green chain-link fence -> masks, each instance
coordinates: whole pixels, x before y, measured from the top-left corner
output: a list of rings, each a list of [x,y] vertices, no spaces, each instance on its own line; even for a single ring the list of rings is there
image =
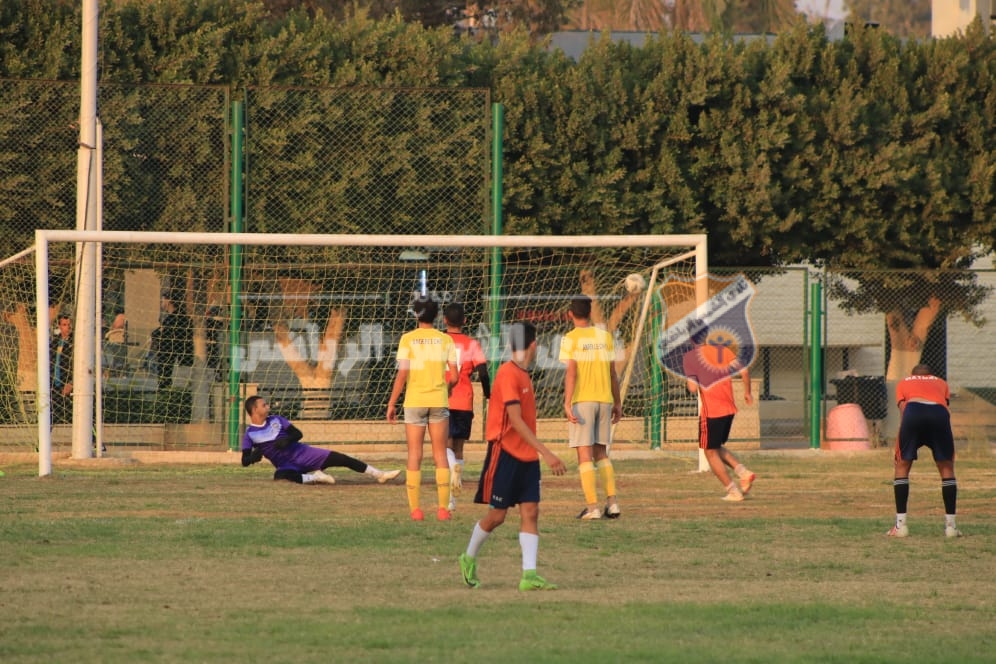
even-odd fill
[[[480,90],[445,90],[253,88],[234,96],[245,104],[244,229],[250,232],[400,234],[482,234],[488,231],[491,141],[488,92]],[[825,299],[820,361],[822,432],[835,406],[858,404],[872,444],[889,439],[895,408],[888,391],[914,359],[926,362],[952,384],[954,422],[959,439],[993,439],[996,422],[996,367],[987,346],[991,321],[996,320],[996,273],[983,270],[947,274],[912,272],[839,274],[803,269],[745,272],[758,289],[749,312],[759,349],[752,371],[758,403],[742,410],[742,419],[755,418],[757,435],[765,444],[809,445],[810,386],[809,285],[820,281]],[[232,188],[232,105],[228,88],[204,86],[102,86],[99,105],[104,137],[104,229],[227,232]],[[181,422],[188,415],[181,395],[157,395],[148,342],[160,322],[160,290],[180,298],[197,326],[198,354],[221,384],[225,381],[231,262],[227,250],[179,249],[154,255],[133,252],[104,265],[102,318],[109,335],[119,313],[125,313],[129,326],[112,339],[124,341],[107,363],[114,379],[143,394],[141,408],[129,407],[133,424]],[[0,224],[8,240],[5,257],[32,245],[34,229],[75,227],[79,89],[76,83],[0,80]],[[355,259],[339,252],[253,248],[254,260],[269,261],[265,279],[248,271],[243,276],[248,307],[243,334],[272,333],[273,321],[297,321],[301,329],[326,328],[325,308],[298,305],[322,284],[313,276],[323,265]],[[30,256],[0,269],[3,318],[0,405],[4,422],[19,423],[30,419],[34,277]],[[74,310],[72,247],[63,245],[55,255],[49,278],[54,310]],[[418,248],[396,266],[400,279],[411,285],[420,271],[404,260],[424,260]],[[669,408],[689,405],[680,381],[669,381]],[[108,393],[105,411],[118,413],[122,392]]]
[[[99,108],[103,137],[103,230],[231,231],[230,200],[236,195],[245,216],[240,231],[286,233],[483,234],[488,228],[490,142],[489,93],[484,90],[322,89],[254,88],[235,95],[244,104],[243,133],[232,132],[233,105],[226,87],[172,85],[100,86]],[[192,352],[222,384],[229,369],[224,344],[231,321],[231,264],[229,250],[158,246],[106,254],[103,268],[101,313],[104,330],[124,343],[110,348],[111,388],[105,405],[108,421],[165,423],[186,421],[190,410],[208,406],[186,402],[172,385],[158,384],[155,335],[167,313],[160,310],[160,293],[169,295],[193,320],[197,343]],[[75,83],[3,80],[0,87],[0,220],[9,240],[5,257],[32,244],[35,228],[75,228],[79,90]],[[301,289],[325,286],[313,276],[327,264],[353,260],[341,251],[247,247],[246,264],[266,265],[266,280],[247,269],[245,293],[237,296],[253,313],[237,343],[247,345],[254,326],[295,325],[308,327],[329,306],[302,304],[302,297],[323,302],[324,294],[303,295]],[[34,367],[32,257],[26,256],[5,268],[3,295],[4,358],[1,379],[5,422],[31,420]],[[53,313],[75,311],[72,245],[53,245],[49,280]],[[244,165],[234,176],[232,161]]]
[[[488,94],[484,90],[305,89],[251,88],[246,93],[248,183],[247,232],[268,232],[380,234],[482,234],[488,231],[488,179],[490,144]]]
[[[868,445],[892,445],[898,426],[898,411],[894,397],[896,382],[909,374],[915,364],[923,362],[949,381],[953,393],[951,407],[956,436],[961,440],[994,440],[996,433],[996,362],[986,350],[996,312],[996,272],[990,269],[943,272],[923,271],[837,272],[797,268],[744,272],[758,288],[750,307],[750,317],[759,351],[750,371],[756,384],[757,406],[762,441],[810,444],[808,420],[812,364],[810,353],[810,285],[822,283],[819,362],[820,433],[825,444],[828,438],[849,443],[867,441]]]

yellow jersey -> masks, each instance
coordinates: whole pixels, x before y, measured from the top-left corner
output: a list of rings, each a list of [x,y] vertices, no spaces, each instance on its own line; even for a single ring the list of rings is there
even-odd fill
[[[576,379],[571,403],[587,402],[614,403],[611,378],[612,364],[615,357],[614,341],[611,333],[593,325],[585,327],[576,327],[562,338],[559,356],[559,361],[566,363],[573,359],[577,365]]]
[[[400,367],[407,366],[409,371],[405,391],[404,406],[416,408],[448,407],[449,396],[446,375],[448,363],[456,364],[456,348],[451,337],[440,330],[428,328],[418,328],[404,334],[400,339],[396,357]]]

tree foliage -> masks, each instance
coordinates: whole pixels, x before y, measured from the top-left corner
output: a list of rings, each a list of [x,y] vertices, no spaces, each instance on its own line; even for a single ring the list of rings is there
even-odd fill
[[[253,213],[319,232],[395,232],[417,222],[433,233],[447,215],[443,207],[368,216],[308,213],[305,204],[345,210],[354,191],[336,191],[334,173],[383,173],[395,169],[390,201],[425,188],[484,207],[480,194],[468,195],[464,173],[484,166],[469,159],[467,146],[484,144],[480,135],[449,136],[439,132],[438,118],[415,114],[396,127],[391,160],[368,172],[365,159],[334,163],[318,128],[374,115],[358,106],[344,116],[328,105],[330,88],[409,88],[484,88],[506,108],[504,206],[507,233],[710,233],[710,261],[716,265],[763,266],[805,261],[845,270],[961,268],[996,245],[996,40],[976,23],[961,37],[928,41],[900,40],[885,31],[857,28],[841,42],[829,42],[822,29],[796,24],[768,42],[738,43],[717,34],[700,45],[678,32],[657,35],[640,48],[597,39],[577,62],[534,42],[526,29],[505,34],[495,44],[456,37],[449,28],[428,29],[397,15],[379,21],[362,12],[345,19],[300,7],[279,14],[261,3],[119,0],[101,5],[101,113],[128,139],[121,156],[108,159],[106,185],[110,227],[221,230],[227,191],[212,174],[224,170],[225,94],[172,99],[134,84],[218,84],[225,90],[259,89],[248,111],[275,170],[290,176],[287,190],[267,192]],[[2,82],[0,89],[0,222],[19,243],[36,227],[58,225],[72,218],[76,140],[74,79],[78,77],[79,19],[77,3],[5,0],[0,9],[0,79],[58,79],[63,83]],[[405,175],[419,155],[405,149],[405,134],[431,137],[443,182],[421,183]],[[277,114],[269,135],[260,136],[258,123],[276,100],[308,99]],[[856,309],[880,300],[869,288],[894,288],[869,276],[853,294]],[[974,294],[946,294],[947,307],[969,312]],[[178,120],[153,130],[146,118],[158,108]],[[485,109],[470,118],[442,107],[461,122],[486,124]],[[357,140],[373,146],[381,139],[358,127]],[[283,93],[272,86],[305,86],[314,92]],[[181,169],[160,158],[179,149]],[[253,163],[256,191],[264,160]]]

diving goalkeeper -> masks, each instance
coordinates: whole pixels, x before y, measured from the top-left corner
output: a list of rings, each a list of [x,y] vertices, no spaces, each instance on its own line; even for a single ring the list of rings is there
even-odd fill
[[[356,472],[368,474],[383,484],[395,478],[400,474],[400,470],[384,471],[350,456],[301,443],[302,432],[283,416],[270,414],[270,406],[262,396],[250,396],[244,406],[249,420],[242,442],[242,466],[247,467],[265,458],[276,468],[273,480],[286,480],[301,484],[335,484],[334,478],[322,471],[330,467],[346,467]]]

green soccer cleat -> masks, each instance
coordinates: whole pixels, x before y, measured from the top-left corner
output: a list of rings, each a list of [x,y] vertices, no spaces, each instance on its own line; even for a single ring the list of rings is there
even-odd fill
[[[557,585],[549,582],[542,578],[534,571],[525,571],[519,584],[519,591],[549,590],[553,590],[557,589]]]
[[[464,553],[459,556],[459,562],[463,580],[468,587],[473,588],[477,588],[481,585],[477,576],[476,567],[476,558],[470,556]]]

